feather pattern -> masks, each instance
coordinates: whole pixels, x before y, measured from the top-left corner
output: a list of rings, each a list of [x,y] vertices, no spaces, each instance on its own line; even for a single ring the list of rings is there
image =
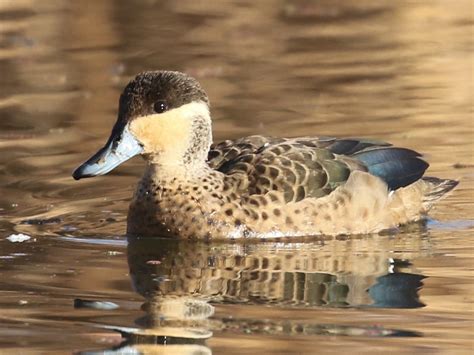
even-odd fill
[[[418,180],[422,177],[429,164],[422,159],[420,154],[410,149],[393,147],[378,147],[361,151],[354,154],[352,156],[362,162],[367,167],[369,172],[385,181],[390,189],[393,190],[409,185]]]
[[[299,200],[306,197],[320,197],[328,194],[347,180],[352,171],[365,171],[380,178],[393,190],[406,186],[420,179],[429,165],[422,159],[420,154],[410,149],[394,147],[387,143],[378,141],[359,139],[340,139],[325,137],[307,137],[291,139],[266,137],[262,136],[250,136],[233,141],[229,140],[212,146],[208,158],[211,167],[226,174],[231,174],[241,172],[249,175],[251,193],[265,193],[272,189],[284,191],[287,202]]]

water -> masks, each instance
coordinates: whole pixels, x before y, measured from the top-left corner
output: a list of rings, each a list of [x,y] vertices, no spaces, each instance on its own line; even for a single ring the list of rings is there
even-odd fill
[[[60,2],[62,1],[0,1],[0,290],[0,345],[3,353],[59,353],[105,351],[182,354],[311,353],[339,352],[470,353],[473,349],[472,332],[473,256],[472,251],[474,171],[473,70],[473,22],[471,1],[284,1],[251,2],[140,1]],[[201,82],[211,98],[215,140],[254,134],[294,136],[309,134],[372,137],[424,152],[431,163],[430,175],[461,180],[458,188],[437,206],[425,226],[412,226],[396,234],[299,240],[292,243],[189,243],[161,240],[127,242],[124,235],[128,202],[144,163],[137,157],[108,176],[74,182],[69,173],[103,144],[114,121],[120,90],[135,73],[149,69],[174,69],[189,72]],[[5,238],[21,232],[32,239],[14,244]],[[117,304],[93,303],[94,308],[79,307],[86,300]]]

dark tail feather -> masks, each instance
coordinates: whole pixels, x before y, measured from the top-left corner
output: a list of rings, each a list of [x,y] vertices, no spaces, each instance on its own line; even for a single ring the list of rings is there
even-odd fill
[[[393,147],[376,147],[378,148],[363,150],[352,155],[355,158],[363,163],[368,169],[370,173],[383,179],[391,190],[395,190],[401,187],[409,185],[420,179],[423,175],[429,164],[422,159],[420,154],[410,149]]]
[[[434,177],[424,177],[423,180],[426,184],[426,192],[423,198],[423,204],[426,210],[430,208],[432,204],[446,196],[446,194],[452,190],[458,185],[459,181],[455,180],[447,179],[442,179]]]

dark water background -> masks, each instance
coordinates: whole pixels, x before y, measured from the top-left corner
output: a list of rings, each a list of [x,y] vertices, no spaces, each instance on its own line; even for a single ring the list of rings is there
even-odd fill
[[[471,353],[473,349],[473,206],[474,178],[473,63],[473,4],[470,0],[382,1],[190,1],[80,1],[21,0],[0,2],[0,353],[64,353],[122,348],[123,353],[197,354],[312,353],[338,352],[369,353]],[[289,136],[314,135],[373,137],[424,152],[431,164],[430,175],[461,180],[457,190],[437,206],[426,226],[414,226],[394,235],[322,238],[307,242],[281,243],[207,244],[166,241],[126,241],[124,236],[127,205],[144,163],[137,157],[108,176],[76,182],[69,175],[74,168],[104,143],[114,121],[120,90],[135,73],[148,69],[171,69],[185,71],[199,79],[211,98],[215,140],[254,134]],[[74,299],[114,302],[118,309],[74,308]],[[22,232],[32,239],[14,244],[5,238]]]

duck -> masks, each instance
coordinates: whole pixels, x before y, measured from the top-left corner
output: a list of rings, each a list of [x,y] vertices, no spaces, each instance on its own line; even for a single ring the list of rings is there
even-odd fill
[[[375,234],[425,219],[430,208],[457,185],[459,181],[423,176],[429,165],[417,151],[374,140],[354,138],[310,137],[285,138],[255,135],[213,143],[209,97],[197,80],[187,74],[175,71],[143,71],[128,83],[120,96],[117,119],[105,146],[73,172],[73,178],[77,180],[106,174],[134,156],[141,155],[147,163],[130,204],[127,220],[127,236],[162,237],[209,240],[251,238],[267,238]]]

